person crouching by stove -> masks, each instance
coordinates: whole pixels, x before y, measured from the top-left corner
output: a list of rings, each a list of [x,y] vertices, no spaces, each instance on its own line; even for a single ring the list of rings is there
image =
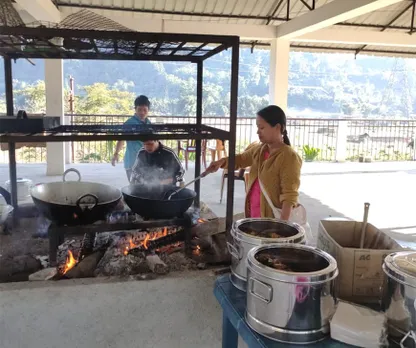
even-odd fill
[[[185,171],[178,157],[174,151],[157,140],[149,140],[144,142],[142,149],[138,153],[136,160],[132,168],[132,172],[130,182],[132,184],[161,185],[176,185],[182,182]]]

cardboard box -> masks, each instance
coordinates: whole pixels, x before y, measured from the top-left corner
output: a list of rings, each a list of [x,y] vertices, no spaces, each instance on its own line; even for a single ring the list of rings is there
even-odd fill
[[[318,232],[318,240],[317,247],[329,253],[336,259],[338,266],[339,274],[335,282],[336,296],[343,300],[359,303],[375,303],[381,300],[381,294],[384,277],[382,266],[385,257],[389,254],[399,250],[404,250],[397,242],[371,224],[367,224],[364,248],[360,250],[361,222],[352,221],[340,218],[338,219],[330,218],[320,221]]]

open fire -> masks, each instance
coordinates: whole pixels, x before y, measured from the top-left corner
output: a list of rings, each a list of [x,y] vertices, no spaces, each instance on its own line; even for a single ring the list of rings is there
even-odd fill
[[[182,230],[175,227],[165,227],[161,229],[154,229],[147,231],[141,231],[121,232],[113,234],[108,233],[107,239],[100,237],[96,238],[94,250],[102,249],[105,245],[104,253],[111,253],[122,262],[119,258],[131,261],[132,252],[135,258],[141,251],[147,255],[154,254],[171,254],[169,253],[183,250],[183,241],[175,241],[171,243],[167,240],[167,244],[161,243],[163,237],[172,236],[179,232],[178,237]],[[64,264],[58,265],[58,272],[63,276],[76,266],[81,264],[82,261],[80,257],[77,258],[73,255],[81,255],[81,251],[82,247],[78,250],[68,247]],[[155,242],[162,245],[155,247]]]
[[[83,239],[66,240],[59,248],[57,259],[57,275],[54,279],[111,276],[124,276],[152,274],[165,274],[170,271],[177,271],[191,269],[205,269],[204,265],[218,262],[218,248],[213,247],[212,241],[209,236],[210,231],[218,229],[218,222],[195,216],[190,225],[186,225],[182,220],[177,224],[168,223],[162,227],[152,226],[152,221],[141,221],[129,215],[123,216],[122,222],[118,218],[110,222],[106,221],[101,225],[89,229],[97,231],[85,232]],[[114,224],[118,224],[117,229],[113,229]],[[108,230],[104,230],[106,225],[110,226]],[[137,229],[131,227],[137,224]]]
[[[73,255],[73,253],[69,250],[68,249],[68,253],[67,257],[66,262],[63,269],[62,274],[65,274],[77,264],[77,262]]]
[[[139,241],[139,243],[134,243],[132,239],[133,238],[129,238],[129,242],[128,240],[129,245],[124,247],[126,248],[124,250],[124,254],[126,257],[129,253],[129,251],[135,248],[139,248],[142,247],[147,250],[149,246],[149,241],[153,241],[160,238],[168,235],[168,230],[166,226],[163,230],[164,231],[149,232],[146,236],[143,241]]]

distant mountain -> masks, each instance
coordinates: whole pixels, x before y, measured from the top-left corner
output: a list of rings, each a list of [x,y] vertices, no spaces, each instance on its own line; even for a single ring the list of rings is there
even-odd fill
[[[324,113],[328,114],[361,115],[368,117],[384,116],[395,117],[411,117],[416,106],[414,65],[411,60],[377,57],[359,56],[355,60],[352,54],[320,54],[292,52],[290,63],[289,107],[291,115],[314,116]],[[100,82],[106,83],[112,88],[148,95],[152,99],[162,100],[166,103],[189,94],[191,103],[195,94],[196,76],[196,66],[190,63],[171,63],[147,62],[71,60],[64,63],[64,73],[67,84],[70,75],[74,77],[76,86],[76,94],[84,93],[81,87]],[[240,57],[239,90],[239,115],[246,116],[254,115],[259,108],[267,104],[268,98],[269,70],[269,51],[258,49],[251,53],[249,49],[242,49]],[[204,74],[204,97],[208,99],[208,113],[221,115],[226,112],[230,80],[230,58],[227,51],[206,60]],[[35,60],[36,67],[24,60],[19,60],[13,66],[13,77],[16,90],[44,79],[44,65],[42,60]],[[1,68],[0,79],[0,93],[4,94],[4,74]],[[179,114],[187,114],[184,110],[173,110]]]

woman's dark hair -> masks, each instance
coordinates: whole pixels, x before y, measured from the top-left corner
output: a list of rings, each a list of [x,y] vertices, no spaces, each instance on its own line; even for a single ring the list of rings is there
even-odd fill
[[[134,105],[136,109],[139,106],[148,106],[146,107],[150,108],[150,103],[149,98],[143,95],[139,95],[135,100]]]
[[[286,123],[286,116],[283,110],[279,107],[275,105],[270,105],[260,110],[257,114],[259,116],[267,122],[270,126],[274,127],[278,124],[280,124],[284,142],[285,144],[290,146],[291,145],[287,134]]]

